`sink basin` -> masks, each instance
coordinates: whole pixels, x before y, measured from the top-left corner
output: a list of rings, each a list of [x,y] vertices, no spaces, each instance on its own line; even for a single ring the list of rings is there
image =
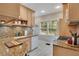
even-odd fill
[[[65,44],[75,48],[79,48],[79,44],[77,45],[72,44],[68,44],[66,40],[65,43]]]

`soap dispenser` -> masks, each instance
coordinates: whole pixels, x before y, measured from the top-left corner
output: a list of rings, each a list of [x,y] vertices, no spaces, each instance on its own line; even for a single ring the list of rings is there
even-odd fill
[[[74,33],[74,45],[77,45],[77,33]]]

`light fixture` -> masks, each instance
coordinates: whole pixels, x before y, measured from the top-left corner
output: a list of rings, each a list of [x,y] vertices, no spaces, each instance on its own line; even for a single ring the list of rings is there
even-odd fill
[[[1,23],[4,24],[6,22],[2,21]]]
[[[60,8],[62,6],[56,6],[56,9]]]
[[[3,20],[1,20],[1,23],[4,24],[6,22]]]
[[[45,13],[45,10],[41,10],[41,13]]]

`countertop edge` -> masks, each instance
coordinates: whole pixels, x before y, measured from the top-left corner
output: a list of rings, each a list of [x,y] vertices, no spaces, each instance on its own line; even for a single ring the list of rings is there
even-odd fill
[[[36,36],[39,36],[37,35],[32,35],[30,36],[22,36],[14,37],[14,39],[19,39],[28,38]]]
[[[73,47],[64,43],[65,42],[59,42],[57,41],[53,43],[53,46],[57,46],[63,48],[68,49],[79,52],[79,47]]]
[[[71,48],[68,48],[63,46],[52,44],[55,46],[57,46],[63,48],[72,50],[77,51],[79,52],[79,51]],[[73,48],[74,48],[74,47],[73,46]]]

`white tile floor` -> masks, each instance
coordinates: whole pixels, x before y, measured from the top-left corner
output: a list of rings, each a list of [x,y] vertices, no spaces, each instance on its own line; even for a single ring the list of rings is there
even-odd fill
[[[51,45],[46,45],[47,42],[43,40],[39,40],[39,44],[38,48],[32,51],[27,55],[32,56],[52,56],[52,50],[53,52],[52,47],[53,47],[51,43]]]

